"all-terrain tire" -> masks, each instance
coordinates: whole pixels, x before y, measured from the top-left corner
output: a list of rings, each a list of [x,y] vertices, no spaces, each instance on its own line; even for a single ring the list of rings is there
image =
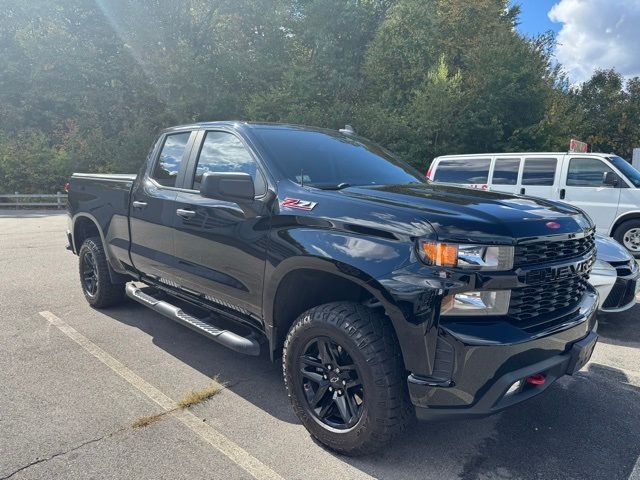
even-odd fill
[[[80,281],[83,293],[86,299],[90,305],[98,309],[105,308],[121,303],[125,297],[125,283],[112,283],[109,273],[109,265],[100,238],[96,237],[90,237],[85,240],[82,245],[79,252],[79,267]],[[94,274],[95,288],[93,282],[87,280],[89,276],[88,272],[89,268],[88,263],[94,266]]]
[[[369,454],[383,447],[402,431],[413,416],[413,410],[409,401],[406,383],[406,374],[397,338],[389,320],[380,312],[352,302],[334,302],[315,307],[302,314],[291,326],[283,349],[283,370],[285,383],[290,401],[298,417],[313,437],[330,449],[343,454],[352,456]],[[361,376],[364,400],[361,416],[354,426],[345,430],[338,430],[327,425],[314,414],[305,395],[304,379],[301,370],[301,358],[308,344],[319,338],[328,338],[348,354]]]

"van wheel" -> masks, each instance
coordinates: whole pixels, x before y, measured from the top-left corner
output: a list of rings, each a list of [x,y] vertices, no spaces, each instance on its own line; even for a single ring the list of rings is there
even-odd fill
[[[628,220],[617,227],[613,235],[616,240],[627,248],[636,258],[640,258],[640,219],[634,219],[632,220]]]
[[[89,304],[96,308],[105,308],[122,302],[125,296],[125,283],[112,283],[109,273],[109,265],[101,242],[98,237],[86,238],[81,247],[79,253],[79,268],[80,280],[83,293]]]
[[[399,347],[393,328],[381,314],[359,304],[348,302],[335,302],[313,308],[302,314],[292,326],[285,341],[283,356],[284,379],[290,401],[298,417],[313,437],[332,450],[347,455],[361,455],[371,453],[381,448],[403,430],[412,414],[406,384],[406,377]]]

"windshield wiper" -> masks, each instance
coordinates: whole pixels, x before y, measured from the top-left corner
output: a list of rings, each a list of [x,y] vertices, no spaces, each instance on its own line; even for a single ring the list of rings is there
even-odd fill
[[[306,184],[309,186],[323,190],[340,190],[346,188],[351,187],[351,184],[343,182],[342,183],[336,184]]]

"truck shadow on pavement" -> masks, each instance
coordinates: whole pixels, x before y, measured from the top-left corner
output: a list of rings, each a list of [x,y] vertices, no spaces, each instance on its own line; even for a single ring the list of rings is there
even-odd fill
[[[598,332],[600,336],[599,342],[615,345],[625,345],[640,348],[640,304],[636,304],[634,307],[626,311],[612,314],[602,314],[598,316],[599,325]]]
[[[335,455],[338,459],[374,477],[387,478],[535,479],[585,478],[629,479],[631,474],[640,475],[640,388],[630,384],[624,372],[591,362],[586,370],[573,377],[565,377],[540,396],[495,416],[481,420],[412,424],[408,431],[382,452],[370,457],[352,458]],[[198,334],[132,302],[102,312],[118,321],[141,330],[153,337],[153,343],[174,357],[209,377],[219,376],[220,381],[227,383],[229,389],[280,421],[298,424],[298,420],[290,407],[283,384],[279,362],[272,363],[265,352],[259,357],[249,357],[230,351]],[[640,342],[640,330],[635,326],[629,326],[632,338]],[[613,335],[618,326],[605,327],[607,336]]]

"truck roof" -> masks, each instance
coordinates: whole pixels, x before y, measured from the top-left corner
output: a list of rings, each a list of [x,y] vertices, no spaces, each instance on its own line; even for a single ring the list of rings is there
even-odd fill
[[[272,128],[295,129],[297,130],[302,129],[312,131],[337,132],[337,130],[295,124],[268,122],[251,122],[236,120],[228,120],[226,121],[215,121],[199,122],[175,126],[164,129],[163,132],[171,132],[197,128],[231,127],[260,128]]]

